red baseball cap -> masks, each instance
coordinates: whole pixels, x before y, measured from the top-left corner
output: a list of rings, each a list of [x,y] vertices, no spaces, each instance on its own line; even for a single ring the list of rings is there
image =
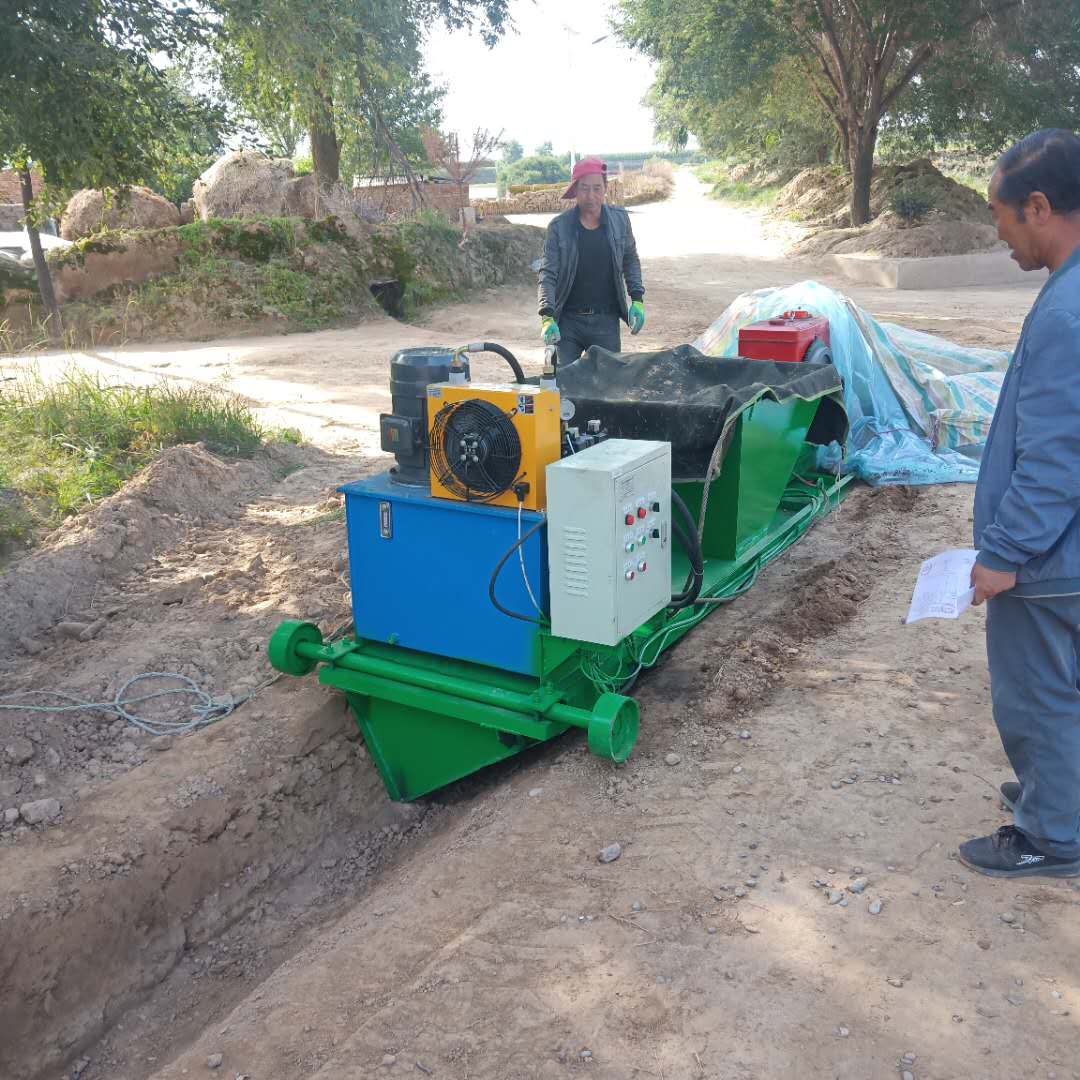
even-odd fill
[[[561,196],[562,199],[573,199],[576,195],[576,188],[578,180],[585,176],[592,175],[602,175],[606,179],[607,167],[606,163],[597,158],[590,157],[579,160],[572,172],[571,183]]]

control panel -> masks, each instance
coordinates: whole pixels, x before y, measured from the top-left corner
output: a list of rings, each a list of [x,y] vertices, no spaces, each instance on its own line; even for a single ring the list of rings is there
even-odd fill
[[[610,439],[547,466],[548,543],[551,623],[554,635],[605,645],[614,645],[670,603],[671,592],[671,454],[670,443],[639,440]]]

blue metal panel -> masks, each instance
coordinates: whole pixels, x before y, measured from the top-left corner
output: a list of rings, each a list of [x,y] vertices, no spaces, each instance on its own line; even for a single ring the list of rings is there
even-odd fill
[[[392,483],[386,473],[341,487],[345,495],[354,620],[357,636],[530,675],[539,673],[538,625],[502,615],[490,602],[488,591],[491,572],[518,537],[517,511],[434,498],[425,489]],[[548,601],[546,529],[542,529],[523,545],[526,570],[534,594],[546,613]],[[535,616],[515,553],[500,573],[496,594],[502,606],[521,614]],[[542,515],[527,511],[522,514],[522,533],[528,530]]]

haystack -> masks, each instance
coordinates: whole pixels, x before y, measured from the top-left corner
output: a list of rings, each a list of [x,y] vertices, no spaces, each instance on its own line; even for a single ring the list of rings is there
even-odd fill
[[[60,235],[65,239],[73,241],[106,229],[154,229],[179,225],[180,212],[173,203],[147,188],[136,186],[125,192],[105,192],[93,189],[81,189],[69,201],[61,220]]]
[[[195,182],[193,199],[197,216],[201,219],[222,218],[280,217],[288,214],[287,195],[293,176],[292,163],[285,159],[272,159],[256,151],[242,150],[229,153],[217,161]]]

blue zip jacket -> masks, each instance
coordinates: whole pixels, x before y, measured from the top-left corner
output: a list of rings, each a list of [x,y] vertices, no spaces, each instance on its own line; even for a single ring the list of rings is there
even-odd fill
[[[1078,248],[1046,282],[1026,320],[1005,378],[982,457],[974,504],[974,545],[979,549],[978,562],[990,569],[1017,574],[1017,585],[1011,594],[1025,597],[1080,594],[1080,333],[1080,252]]]

